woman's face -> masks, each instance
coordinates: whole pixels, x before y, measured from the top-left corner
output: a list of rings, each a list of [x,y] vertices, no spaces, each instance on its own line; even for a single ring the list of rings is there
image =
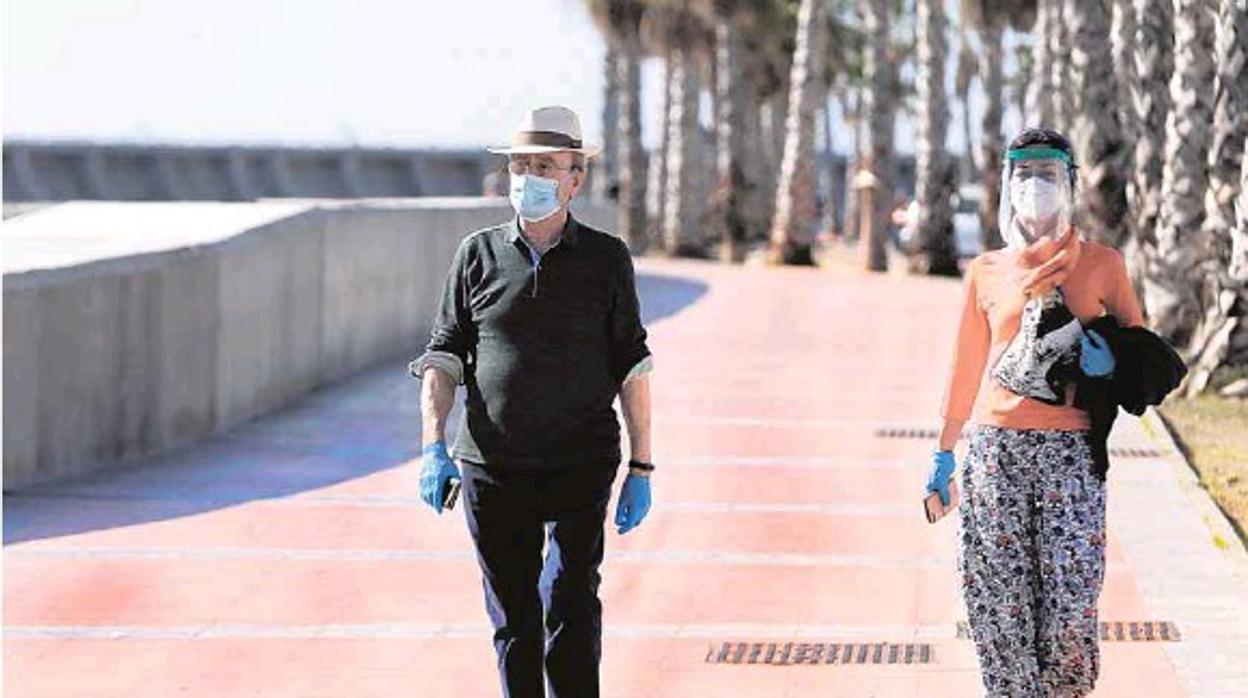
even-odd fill
[[[1063,231],[1065,222],[1069,221],[1070,200],[1066,167],[1062,161],[1054,159],[1019,160],[1013,167],[1010,184],[1010,198],[1014,224],[1028,243],[1047,237],[1053,237]]]

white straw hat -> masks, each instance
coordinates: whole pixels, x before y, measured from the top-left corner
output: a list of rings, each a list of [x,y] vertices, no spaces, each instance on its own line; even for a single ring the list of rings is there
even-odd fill
[[[588,147],[583,144],[579,118],[574,111],[569,108],[561,106],[549,106],[531,110],[518,126],[509,146],[487,148],[488,152],[502,154],[528,154],[558,152],[575,152],[591,157],[599,153],[601,149],[597,147]]]

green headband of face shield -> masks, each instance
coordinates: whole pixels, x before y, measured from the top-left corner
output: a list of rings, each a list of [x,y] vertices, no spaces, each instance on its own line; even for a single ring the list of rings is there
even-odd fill
[[[1054,148],[1020,148],[1008,150],[1006,156],[1008,161],[1044,159],[1058,159],[1068,164],[1072,162],[1070,155],[1064,151]]]

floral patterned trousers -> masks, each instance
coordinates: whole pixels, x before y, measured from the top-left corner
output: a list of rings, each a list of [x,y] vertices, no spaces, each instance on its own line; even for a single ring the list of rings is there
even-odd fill
[[[984,684],[990,697],[1065,698],[1086,696],[1092,689],[1099,671],[1097,600],[1103,584],[1105,552],[1105,484],[1095,475],[1084,431],[1030,430],[977,426],[972,434],[962,476],[961,537],[959,560],[963,591]]]

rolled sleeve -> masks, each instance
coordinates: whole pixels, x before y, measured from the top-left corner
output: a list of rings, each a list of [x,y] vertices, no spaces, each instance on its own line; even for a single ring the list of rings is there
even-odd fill
[[[619,242],[617,249],[616,272],[613,276],[612,303],[609,319],[611,374],[620,386],[627,380],[644,374],[652,369],[651,353],[646,343],[647,333],[641,322],[640,305],[636,289],[634,269],[631,254],[623,243]]]
[[[440,351],[428,351],[409,363],[409,374],[418,379],[423,379],[424,372],[429,368],[437,368],[448,374],[456,384],[462,384],[464,376],[464,363],[459,357],[452,353]]]
[[[651,356],[647,356],[634,365],[629,371],[621,383],[626,384],[635,379],[649,374],[653,372],[653,360]]]
[[[439,305],[433,320],[430,338],[425,353],[409,364],[409,373],[417,378],[423,377],[424,370],[431,366],[444,370],[455,379],[457,383],[462,383],[476,346],[476,332],[471,315],[468,271],[469,273],[470,239],[461,243],[453,259],[444,284]]]

